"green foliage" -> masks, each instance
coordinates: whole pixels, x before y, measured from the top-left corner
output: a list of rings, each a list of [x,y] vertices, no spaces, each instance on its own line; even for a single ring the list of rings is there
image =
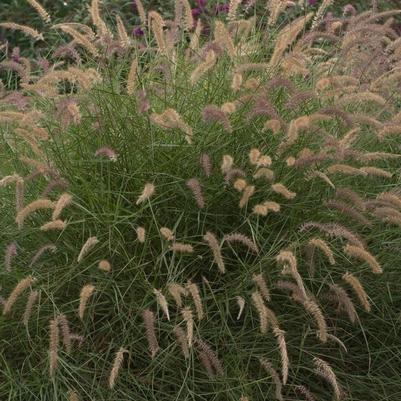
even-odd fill
[[[110,53],[107,34],[92,42],[100,54],[96,59],[81,46],[76,47],[84,61],[81,65],[61,56],[47,72],[35,68],[24,82],[10,70],[3,100],[15,89],[30,102],[21,110],[11,100],[0,105],[1,175],[18,174],[24,181],[24,206],[44,197],[56,202],[67,191],[74,199],[59,215],[66,224],[65,230],[40,230],[52,218],[50,210],[34,211],[27,216],[21,229],[17,228],[15,182],[1,187],[0,245],[7,256],[7,246],[16,242],[18,251],[2,264],[0,293],[7,301],[19,281],[31,274],[37,281],[30,287],[41,292],[26,328],[22,323],[29,289],[18,297],[9,314],[0,316],[0,399],[31,400],[66,400],[71,389],[83,400],[238,400],[245,395],[251,400],[275,400],[277,384],[261,366],[258,359],[268,358],[281,378],[283,360],[274,330],[275,320],[270,313],[268,332],[261,333],[259,312],[251,297],[258,289],[253,275],[263,274],[272,299],[264,303],[275,315],[284,335],[289,358],[289,379],[282,389],[283,400],[297,399],[296,386],[305,385],[319,401],[333,399],[330,383],[316,373],[313,357],[328,362],[338,378],[344,400],[398,400],[401,390],[400,329],[401,291],[399,263],[400,220],[387,220],[400,212],[400,184],[399,133],[380,136],[386,127],[399,127],[400,96],[396,89],[399,55],[388,49],[396,39],[378,29],[368,38],[352,24],[336,34],[336,41],[316,39],[308,42],[307,29],[286,42],[277,66],[269,65],[272,53],[279,49],[281,26],[270,26],[266,42],[264,18],[247,34],[225,33],[202,37],[200,46],[188,52],[188,43],[193,33],[180,29],[173,47],[159,48],[152,32],[146,32],[143,49],[135,42]],[[175,338],[174,327],[189,330],[180,309],[167,289],[172,282],[186,287],[189,281],[198,286],[205,317],[198,319],[195,299],[188,294],[182,302],[194,312],[194,341],[187,360]],[[61,332],[55,359],[55,375],[49,374],[52,354],[49,350],[49,323],[64,314],[74,335],[71,353],[63,345],[66,332]],[[381,276],[373,273],[369,264],[343,252],[347,243],[356,243],[360,237],[364,250],[374,256],[383,268]],[[371,313],[360,307],[357,296],[341,277],[348,271],[357,276],[370,299]],[[142,311],[149,309],[155,314],[155,334],[160,348],[152,358]],[[305,309],[308,302],[317,304],[327,322],[329,341],[318,341],[316,317]],[[222,365],[224,373],[209,375],[203,361],[201,340],[209,346]],[[354,323],[344,308],[345,302],[329,290],[332,284],[342,285],[355,306],[358,317]],[[274,180],[253,177],[261,167],[249,154],[256,149],[272,159],[263,166],[274,171]],[[203,237],[209,230],[216,236],[225,266],[224,274],[217,268],[215,256]],[[212,48],[217,60],[192,86],[190,77]],[[317,237],[325,241],[335,256],[334,266],[318,248],[311,259],[309,241]],[[236,189],[233,168],[256,190],[240,208],[243,193]],[[281,251],[291,251],[297,260],[297,271],[286,269],[276,260]],[[91,283],[96,289],[88,300],[83,319],[78,317],[81,289]],[[113,389],[107,385],[118,349],[126,349]],[[327,236],[321,228],[301,229],[305,222],[338,223],[336,233]],[[253,207],[267,201],[279,203],[280,211],[258,216]],[[198,179],[206,207],[199,208],[187,180]],[[226,234],[241,233],[260,249],[256,253],[244,243],[227,241]],[[363,207],[339,195],[339,188],[350,188],[363,199]],[[155,184],[155,193],[142,203],[136,203],[147,182]],[[98,242],[78,263],[78,257],[87,239],[96,235]],[[169,321],[153,291],[158,288],[169,302]],[[173,242],[192,245],[194,253],[172,251]],[[57,247],[31,263],[38,250],[50,243]],[[280,183],[296,194],[293,198],[279,193],[272,184]],[[365,47],[346,47],[348,38],[363,39]],[[160,120],[168,109],[174,109],[181,119]],[[206,153],[210,159],[210,176],[201,165],[200,158]],[[169,241],[160,232],[162,226],[172,230],[176,239]],[[111,262],[110,273],[97,267],[101,259]],[[242,316],[238,318],[238,295],[246,300]],[[39,139],[34,128],[41,127],[49,136],[48,140]],[[327,200],[345,203],[346,209],[328,207]],[[291,282],[294,293],[282,290],[279,281]],[[145,227],[145,242],[137,240],[137,227]],[[379,168],[383,176],[363,171],[368,166]],[[222,162],[230,154],[234,163],[222,170]],[[268,121],[277,121],[279,129],[265,129]],[[391,194],[393,203],[380,200],[381,193]],[[235,74],[241,74],[242,84],[233,88]],[[300,280],[306,289],[306,296],[299,298]],[[130,74],[133,59],[139,61],[136,73]],[[353,174],[344,169],[332,170],[339,165],[351,166]],[[189,126],[192,130],[192,144],[185,139]],[[325,49],[324,55],[313,55],[312,49]],[[383,206],[388,208],[386,217],[377,213]],[[353,138],[349,133],[352,128],[359,130]],[[16,128],[29,129],[24,136]],[[372,60],[371,47],[378,52]],[[360,95],[350,101],[348,94]],[[359,28],[369,23],[361,19]]]

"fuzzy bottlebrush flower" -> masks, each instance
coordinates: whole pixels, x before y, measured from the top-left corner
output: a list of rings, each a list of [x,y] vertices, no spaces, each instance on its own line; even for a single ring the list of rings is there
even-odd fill
[[[100,15],[99,4],[99,0],[92,0],[89,9],[90,16],[92,20],[94,26],[96,27],[98,36],[103,40],[107,37],[108,37],[112,36],[108,29],[106,24],[102,19]]]
[[[59,330],[58,323],[56,319],[54,319],[50,321],[49,347],[49,373],[50,377],[54,377],[57,366],[57,358],[59,342]]]
[[[239,296],[236,297],[237,304],[239,308],[238,314],[237,316],[237,320],[239,320],[240,319],[244,309],[245,305],[245,299],[243,297]]]
[[[4,304],[3,313],[3,315],[8,315],[6,314],[10,313],[11,309],[23,291],[24,291],[34,283],[37,280],[30,275],[20,280],[12,291],[8,298],[6,300]]]
[[[174,232],[173,231],[166,227],[161,227],[160,230],[159,229],[161,235],[168,241],[173,241],[175,238]]]
[[[17,254],[17,245],[16,243],[12,243],[8,245],[7,246],[5,252],[4,260],[4,264],[6,271],[11,271],[11,264],[12,260]]]
[[[133,95],[135,91],[137,82],[138,64],[138,60],[135,58],[131,63],[131,64],[127,79],[127,94],[129,95]]]
[[[11,92],[3,98],[0,102],[3,103],[3,102],[7,104],[14,105],[19,110],[26,110],[28,105],[29,105],[29,98],[21,93],[16,91],[12,92]],[[23,70],[21,78],[26,80],[26,70]],[[0,66],[4,64],[0,63]]]
[[[253,176],[254,179],[263,178],[269,181],[273,181],[274,179],[274,173],[271,169],[264,167],[262,167],[258,169]]]
[[[241,177],[241,178],[245,178],[246,176],[245,172],[242,170],[238,168],[230,168],[225,174],[224,179],[225,183],[230,183],[233,179]],[[243,190],[245,188],[244,186]],[[244,179],[243,181],[245,181]]]
[[[242,0],[230,0],[229,5],[229,9],[227,17],[228,22],[229,21],[236,21],[238,9]]]
[[[233,156],[225,154],[227,155],[223,155],[223,158],[222,163],[220,168],[222,173],[225,174],[226,174],[232,169],[234,162]]]
[[[63,314],[61,314],[57,316],[57,322],[61,330],[63,344],[67,352],[70,353],[72,348],[71,334],[68,321],[66,316]]]
[[[41,226],[40,229],[42,231],[47,232],[45,231],[56,230],[63,230],[67,227],[67,223],[66,222],[59,219],[47,223]]]
[[[377,136],[380,139],[378,140],[382,140],[386,137],[390,135],[397,135],[401,134],[401,124],[396,124],[398,125],[389,125],[385,126],[378,131]]]
[[[317,94],[313,91],[308,90],[304,91],[299,91],[293,95],[289,98],[285,106],[289,109],[294,109],[300,105],[303,105],[309,101],[316,98]]]
[[[344,164],[334,164],[330,166],[329,166],[326,171],[329,174],[334,174],[338,173],[353,176],[362,176],[366,177],[367,173],[358,168],[356,168],[352,166]]]
[[[85,339],[83,336],[73,333],[70,334],[70,339],[78,342],[78,347],[81,347]]]
[[[195,309],[197,314],[198,320],[202,320],[204,316],[204,314],[202,302],[198,286],[194,283],[193,283],[189,280],[186,286],[186,288],[191,296],[193,300],[195,305]]]
[[[315,373],[320,376],[327,381],[328,384],[332,387],[335,399],[340,401],[342,392],[338,382],[335,374],[333,370],[328,363],[319,358],[315,357],[313,360],[315,367]]]
[[[257,215],[266,216],[270,210],[271,211],[277,213],[280,211],[280,206],[278,203],[270,201],[263,202],[265,203],[255,205],[253,209],[253,213]]]
[[[370,227],[372,226],[372,223],[361,213],[350,206],[346,203],[338,200],[332,199],[330,199],[326,201],[325,200],[324,205],[330,209],[339,210],[342,214],[347,215],[354,219],[356,221],[365,226]]]
[[[114,162],[117,161],[117,157],[118,157],[117,153],[111,148],[107,146],[104,146],[96,150],[95,155],[96,156],[103,156],[107,157],[112,161]]]
[[[266,358],[261,358],[260,361],[261,366],[262,366],[267,373],[272,377],[275,387],[275,398],[279,401],[283,401],[282,390],[282,383],[279,376],[277,372],[273,367],[270,361]]]
[[[27,0],[30,5],[35,9],[41,18],[44,22],[49,23],[50,21],[50,16],[43,6],[37,1],[35,0]]]
[[[53,253],[57,249],[55,245],[53,244],[46,244],[38,249],[38,250],[33,256],[29,266],[31,267],[35,265],[36,263],[40,258],[46,251],[49,251]]]
[[[399,194],[390,192],[383,192],[379,194],[378,194],[376,198],[379,201],[383,202],[388,205],[401,210],[401,197]]]
[[[242,85],[243,79],[243,75],[240,73],[237,72],[233,74],[231,88],[235,91],[239,91]]]
[[[194,23],[193,15],[193,11],[190,4],[188,0],[176,0],[175,3],[175,21],[178,25],[183,26],[184,30],[188,31],[192,30]],[[181,20],[183,20],[183,22],[181,25]]]
[[[369,162],[378,160],[399,159],[401,156],[400,154],[389,153],[385,152],[367,152],[359,155],[358,158],[361,162]]]
[[[231,123],[228,118],[226,114],[217,106],[213,105],[208,105],[203,108],[202,113],[202,117],[205,122],[220,122],[225,130],[229,133],[232,133],[233,129]]]
[[[272,162],[272,160],[270,156],[266,155],[261,155],[257,162],[257,167],[261,167],[270,166]]]
[[[327,324],[323,314],[317,303],[311,299],[297,298],[296,296],[296,300],[301,303],[307,312],[312,315],[318,327],[317,335],[320,341],[323,343],[327,342],[328,335],[327,328]]]
[[[35,159],[29,158],[25,156],[20,156],[19,158],[22,163],[23,163],[30,168],[34,168],[35,169],[39,172],[43,174],[48,173],[52,170],[51,169],[47,164]]]
[[[186,336],[184,330],[181,328],[177,326],[173,330],[176,337],[176,339],[181,348],[181,350],[185,358],[185,359],[189,359],[190,356],[189,349]]]
[[[264,303],[262,295],[259,291],[252,292],[252,300],[255,307],[259,315],[260,330],[263,335],[267,332],[269,325],[269,320],[273,327],[278,327],[278,322],[276,317],[273,311],[268,308]]]
[[[70,26],[66,24],[58,24],[53,26],[54,29],[59,29],[71,36],[74,40],[75,43],[81,46],[90,53],[93,57],[97,58],[99,56],[99,52],[98,50],[91,41],[88,37],[88,36],[81,33],[77,30]]]
[[[57,178],[55,178],[50,181],[43,190],[40,196],[43,198],[47,198],[52,191],[57,188],[64,189],[66,189],[68,186],[69,185],[67,181],[63,179]]]
[[[14,131],[15,135],[16,134],[24,140],[30,147],[33,153],[40,158],[44,158],[44,154],[39,144],[39,142],[37,138],[30,133],[27,129],[21,128],[16,128]],[[20,183],[22,184],[25,182],[21,178]],[[18,185],[18,180],[17,183]]]
[[[352,129],[345,134],[338,143],[338,147],[341,148],[349,148],[358,137],[360,133],[360,128],[358,127]],[[354,124],[351,120],[350,125]]]
[[[23,316],[22,321],[25,327],[28,327],[29,320],[32,314],[33,307],[39,295],[39,291],[35,290],[31,291],[28,297],[28,298]]]
[[[335,189],[336,187],[326,174],[320,171],[314,170],[310,172],[308,172],[305,176],[305,178],[307,181],[313,179],[311,178],[317,177],[321,179],[328,184],[331,188]]]
[[[180,309],[182,306],[182,296],[186,296],[187,295],[187,291],[184,287],[179,284],[175,283],[169,283],[167,286],[169,292]]]
[[[226,102],[220,107],[221,111],[225,113],[226,114],[231,114],[235,112],[236,110],[236,104],[233,102]]]
[[[141,194],[138,198],[136,202],[136,205],[138,205],[144,202],[150,198],[154,193],[155,192],[155,188],[154,184],[150,183],[145,184],[145,185]]]
[[[137,226],[136,231],[137,238],[140,243],[144,243],[145,242],[145,238],[146,232],[144,227],[138,227]]]
[[[43,35],[33,28],[30,27],[25,25],[22,25],[10,22],[2,22],[1,24],[0,22],[0,27],[2,27],[7,29],[16,30],[20,31],[36,40],[43,40]]]
[[[261,154],[260,150],[256,148],[252,148],[249,153],[249,161],[251,165],[257,165],[258,161],[261,156]]]
[[[120,347],[115,356],[112,367],[109,377],[108,382],[109,387],[111,390],[114,386],[123,361],[124,353],[128,352],[129,351],[122,347]]]
[[[79,401],[78,395],[74,390],[73,392],[72,390],[68,392],[68,401]]]
[[[96,236],[92,236],[91,238],[90,236],[82,247],[78,256],[77,261],[79,264],[87,254],[99,241]]]
[[[378,208],[374,209],[373,213],[376,217],[380,218],[385,222],[400,226],[401,226],[401,212],[400,212],[392,207],[376,207]]]
[[[178,129],[182,131],[186,134],[185,139],[190,145],[192,142],[193,132],[192,128],[188,125],[178,113],[177,111],[171,108],[167,108],[162,114],[152,113],[150,117],[152,122],[161,127],[169,129]]]
[[[208,344],[207,344],[202,340],[198,338],[196,341],[197,348],[202,351],[207,358],[213,371],[212,377],[216,374],[216,375],[223,376],[224,374],[224,370],[223,366],[221,362],[218,358],[216,354]]]
[[[147,21],[146,11],[145,10],[141,0],[134,0],[133,3],[137,11],[142,25],[145,26]]]
[[[53,59],[57,59],[63,57],[67,57],[73,60],[76,64],[80,64],[81,60],[80,54],[79,53],[74,47],[71,43],[66,45],[62,45],[56,48],[53,53],[52,56]]]
[[[265,280],[263,276],[263,274],[254,274],[252,277],[252,281],[256,284],[258,288],[260,293],[264,299],[264,300],[269,301],[270,301],[270,293]]]
[[[204,241],[208,244],[213,253],[214,261],[217,265],[221,273],[225,273],[225,266],[223,258],[221,252],[220,245],[215,235],[209,231],[203,236]]]
[[[214,33],[215,41],[223,46],[231,59],[234,59],[236,55],[236,51],[234,43],[226,26],[222,21],[216,20],[215,22]]]
[[[166,24],[162,17],[158,12],[154,11],[150,11],[148,14],[148,18],[149,24],[154,35],[155,41],[156,39],[157,48],[161,55],[169,57],[170,56],[168,46],[167,48],[166,38],[163,29],[166,25]]]
[[[190,347],[191,349],[193,342],[193,337],[194,323],[192,310],[189,308],[183,308],[181,312],[183,318],[186,324],[186,337],[189,349]]]
[[[156,297],[157,302],[164,314],[167,318],[168,321],[170,321],[170,317],[169,312],[168,305],[167,301],[165,297],[160,290],[154,289],[153,288],[153,292]]]
[[[274,334],[277,339],[281,357],[282,369],[282,381],[283,385],[286,385],[288,378],[289,359],[288,356],[286,343],[285,338],[284,336],[285,332],[277,327],[276,326],[273,330]]]
[[[314,228],[316,228],[328,234],[329,236],[339,238],[344,238],[352,244],[363,249],[364,245],[363,241],[354,233],[345,227],[339,224],[333,223],[305,222],[300,226],[299,231],[302,232]]]
[[[287,274],[293,277],[302,293],[304,299],[308,298],[302,278],[299,273],[297,267],[297,261],[294,254],[290,251],[286,250],[281,250],[279,254],[276,258],[277,262],[283,264],[283,269],[281,274]]]
[[[365,291],[359,279],[350,273],[347,272],[342,276],[343,280],[349,284],[352,288],[357,296],[361,304],[367,312],[371,312],[371,307],[368,296]]]
[[[309,240],[307,247],[311,248],[312,250],[315,248],[319,248],[325,255],[329,261],[330,265],[334,265],[335,261],[333,253],[331,249],[327,243],[323,240],[319,238],[313,238]]]
[[[281,195],[287,199],[293,199],[296,195],[296,193],[289,190],[284,185],[280,183],[275,183],[277,184],[273,184],[271,188],[272,188],[273,191]]]
[[[345,187],[341,187],[336,189],[336,197],[342,198],[349,201],[360,210],[365,210],[364,200],[353,190],[350,188]]]
[[[22,229],[25,219],[33,212],[40,209],[54,209],[55,207],[55,203],[48,199],[39,199],[32,202],[18,212],[16,217],[15,219],[19,229]]]
[[[250,198],[251,198],[255,191],[255,186],[253,185],[248,185],[244,188],[242,196],[239,203],[239,207],[242,208],[248,204]]]
[[[15,61],[9,60],[5,60],[1,62],[0,63],[0,69],[7,69],[13,71],[14,71],[18,74],[21,79],[21,82],[27,83],[25,82],[29,81],[29,77],[27,76],[27,72],[25,68],[19,63]]]
[[[229,234],[226,234],[223,239],[229,243],[236,242],[238,242],[244,245],[250,250],[255,253],[259,253],[259,250],[257,246],[250,238],[243,234],[237,233],[233,233]]]
[[[334,298],[333,298],[340,308],[342,310],[346,312],[352,324],[353,323],[354,324],[357,318],[357,314],[354,305],[352,301],[345,290],[340,286],[336,284],[329,284],[331,291],[334,296]]]
[[[367,251],[363,248],[355,245],[348,244],[344,247],[344,251],[348,256],[353,257],[366,262],[371,268],[372,272],[376,274],[381,274],[383,271],[380,265],[373,255],[372,255]]]
[[[352,120],[347,112],[337,107],[325,107],[318,110],[318,113],[330,115],[333,115],[337,117],[342,120],[349,129],[353,124]],[[355,128],[347,132],[345,136],[339,141],[342,146],[349,146],[354,139],[356,135],[360,132],[360,128]]]
[[[208,154],[204,153],[200,156],[199,162],[206,177],[210,177],[212,167],[210,157]]]
[[[301,395],[305,398],[306,401],[316,401],[315,397],[313,395],[308,388],[307,388],[303,385],[299,385],[295,386],[295,392]]]
[[[199,351],[198,354],[199,359],[201,363],[205,369],[208,376],[210,380],[213,380],[215,376],[214,370],[213,370],[211,362],[207,355],[204,351]]]
[[[156,335],[155,328],[155,320],[154,313],[149,309],[145,309],[142,314],[146,331],[146,335],[148,343],[149,350],[152,358],[154,358],[159,349],[159,347]]]
[[[118,15],[116,15],[116,21],[118,37],[120,44],[123,48],[125,48],[129,47],[130,43],[130,39],[128,35],[123,22],[120,16]]]
[[[190,77],[190,81],[191,85],[195,85],[205,73],[211,69],[215,65],[216,61],[216,55],[214,51],[210,50],[206,53],[204,61],[199,64],[192,73]]]
[[[288,46],[292,44],[300,32],[311,18],[314,13],[310,13],[306,15],[301,17],[300,17],[294,21],[290,24],[286,25],[278,34],[276,39],[275,46],[273,53],[270,59],[270,67],[276,67],[281,60],[284,53]]]
[[[368,175],[373,176],[386,178],[390,178],[394,175],[393,174],[383,169],[372,166],[367,166],[365,167],[361,167],[360,170]]]
[[[98,264],[98,268],[103,271],[108,272],[112,271],[111,270],[111,265],[109,261],[105,260],[100,260]]]
[[[282,122],[280,120],[276,119],[272,119],[267,121],[266,121],[265,125],[264,123],[263,131],[272,131],[273,134],[277,134],[280,130],[282,126]]]
[[[192,245],[183,243],[181,242],[174,242],[170,247],[171,250],[175,252],[184,253],[193,253],[194,251]]]
[[[273,104],[271,102],[264,98],[261,97],[256,99],[254,106],[250,111],[247,116],[248,120],[251,120],[257,117],[257,116],[264,115],[274,120],[280,120],[280,117],[277,110]]]
[[[304,297],[300,289],[297,284],[294,283],[289,281],[278,280],[275,284],[275,287],[281,290],[288,291],[292,292],[291,293],[292,298],[297,301],[301,301],[305,298]]]
[[[239,192],[240,192],[244,191],[247,186],[247,183],[245,179],[239,178],[240,179],[236,179],[233,184],[234,189],[235,189]]]
[[[202,188],[200,183],[198,179],[194,178],[192,178],[187,181],[186,182],[186,186],[191,190],[196,201],[197,205],[199,209],[203,209],[205,207],[205,203],[202,191]]]
[[[187,54],[187,58],[188,57],[193,53],[195,53],[199,51],[199,40],[204,27],[203,26],[201,19],[198,19],[196,23],[195,31],[193,32],[191,36]]]
[[[80,299],[78,311],[78,315],[81,320],[83,320],[86,307],[88,300],[95,290],[95,286],[91,284],[86,284],[88,285],[83,286],[80,292]]]

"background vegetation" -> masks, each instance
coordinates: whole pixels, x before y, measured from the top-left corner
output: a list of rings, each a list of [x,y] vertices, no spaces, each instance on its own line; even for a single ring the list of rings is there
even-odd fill
[[[20,56],[3,51],[0,114],[0,210],[1,285],[0,348],[0,400],[251,400],[298,400],[399,401],[401,394],[401,291],[399,246],[401,230],[400,157],[400,39],[390,27],[394,22],[390,14],[339,19],[340,25],[316,24],[291,11],[282,13],[268,26],[268,12],[257,14],[256,22],[228,22],[220,16],[209,21],[209,30],[197,40],[188,18],[178,18],[180,30],[159,29],[160,16],[154,14],[152,29],[129,41],[116,27],[115,14],[122,15],[128,33],[140,22],[130,13],[131,4],[103,3],[99,15],[93,3],[89,11],[80,3],[73,16],[56,10],[56,20],[82,22],[90,46],[77,43],[78,35],[60,31],[36,19],[31,24],[44,33],[45,42],[23,37]],[[350,271],[367,293],[368,308],[343,276]],[[182,286],[184,308],[174,299],[170,284]],[[10,305],[19,283],[28,277],[34,278]],[[8,15],[32,9],[11,4]],[[204,235],[212,232],[218,245],[210,246]],[[83,253],[88,238],[97,237],[94,246]],[[146,198],[140,195],[148,183],[155,185]],[[52,213],[61,199],[67,199],[56,217]],[[40,198],[48,208],[30,210]],[[176,339],[180,328],[188,351]],[[310,245],[317,239],[324,242],[322,250]],[[66,42],[75,53],[59,51]],[[95,286],[85,304],[87,286]],[[173,237],[167,239],[162,227],[170,229]],[[221,252],[225,273],[217,264]],[[288,26],[300,28],[284,36]],[[154,323],[144,315],[144,311],[153,313]],[[14,22],[28,22],[22,13]],[[238,297],[245,302],[241,316]],[[354,245],[360,257],[348,251]],[[167,19],[175,16],[161,8]],[[30,310],[27,301],[36,297]]]

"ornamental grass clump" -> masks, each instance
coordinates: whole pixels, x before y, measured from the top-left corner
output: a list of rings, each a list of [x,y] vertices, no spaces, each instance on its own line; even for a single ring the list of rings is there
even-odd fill
[[[400,303],[401,184],[400,123],[401,43],[391,25],[398,11],[371,11],[334,18],[324,17],[331,2],[323,2],[316,14],[303,12],[302,2],[267,1],[266,13],[248,19],[239,1],[231,1],[227,22],[217,17],[207,29],[193,19],[189,2],[178,0],[171,20],[135,1],[144,36],[131,38],[122,14],[111,25],[101,1],[93,0],[86,21],[52,25],[53,18],[38,1],[28,1],[46,23],[41,31],[7,22],[1,27],[25,31],[38,55],[42,38],[50,42],[56,37],[65,42],[46,55],[46,64],[34,59],[12,60],[5,54],[1,63],[1,100],[15,92],[24,103],[0,101],[0,183],[1,233],[0,336],[1,340],[0,399],[47,400],[232,400],[397,400],[401,390],[399,352],[401,345]]]

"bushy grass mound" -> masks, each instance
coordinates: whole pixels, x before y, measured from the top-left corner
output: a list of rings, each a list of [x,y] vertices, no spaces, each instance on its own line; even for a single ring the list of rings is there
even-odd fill
[[[117,18],[117,30],[105,24],[95,0],[89,13],[96,32],[86,25],[65,24],[55,27],[73,41],[56,49],[47,63],[33,63],[28,59],[6,60],[10,71],[4,84],[0,114],[1,150],[1,246],[5,253],[1,270],[0,363],[0,400],[47,400],[398,400],[401,392],[400,318],[401,304],[400,264],[401,204],[400,175],[400,40],[390,26],[395,12],[357,15],[323,22],[324,9],[314,15],[301,13],[284,26],[276,24],[285,9],[270,1],[267,19],[238,20],[232,8],[228,24],[216,20],[210,33],[193,24],[187,1],[178,2],[174,21],[164,21],[156,11],[143,14],[148,28],[141,42],[131,40]]]

